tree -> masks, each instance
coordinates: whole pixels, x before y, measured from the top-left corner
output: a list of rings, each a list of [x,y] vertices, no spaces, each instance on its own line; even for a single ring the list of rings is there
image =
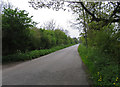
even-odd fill
[[[18,50],[25,51],[27,48],[28,43],[29,45],[28,41],[29,43],[28,39],[29,41],[29,27],[33,26],[34,21],[33,23],[31,18],[33,17],[28,17],[29,12],[28,14],[25,10],[20,10],[16,8],[14,9],[16,10],[14,10],[10,8],[4,8],[2,16],[2,37],[3,43],[2,41],[3,45],[3,55],[14,53],[18,51]]]
[[[90,29],[94,29],[99,30],[103,27],[108,25],[109,24],[117,22],[120,22],[120,3],[119,1],[115,2],[109,2],[111,1],[105,2],[89,2],[73,1],[68,1],[60,0],[42,1],[40,1],[36,2],[32,0],[28,2],[30,3],[32,7],[36,9],[45,7],[50,8],[57,9],[55,10],[64,9],[65,11],[64,7],[66,3],[67,5],[67,6],[71,8],[74,12],[78,14],[79,16],[77,20],[80,21],[76,24],[82,24],[84,29],[83,30],[85,34],[86,45],[87,47],[87,32],[88,28]],[[87,25],[90,25],[88,24],[94,21],[97,22],[95,26],[102,25],[98,27],[90,28],[92,27]]]
[[[63,8],[63,7],[66,1],[68,3],[68,7],[69,6],[73,9],[77,9],[75,10],[79,9],[79,11],[81,6],[85,11],[87,13],[91,16],[91,21],[95,21],[97,22],[102,21],[106,22],[106,24],[113,22],[119,22],[120,18],[120,14],[119,16],[120,10],[119,12],[120,8],[120,3],[119,1],[115,2],[112,2],[108,1],[107,3],[103,2],[89,2],[85,3],[80,1],[72,1],[56,0],[46,1],[46,0],[34,2],[36,1],[33,0],[29,1],[29,2],[33,8],[37,9],[40,8],[45,7],[52,8],[58,10],[62,8]]]
[[[76,45],[78,42],[79,42],[77,38],[73,38],[73,39]]]
[[[44,23],[43,27],[48,30],[55,30],[56,28],[56,23],[52,18],[52,20],[45,23]]]
[[[41,39],[42,35],[40,30],[42,29],[38,29],[38,28],[33,26],[30,30],[30,40],[28,48],[29,46],[29,50],[33,50],[40,49],[42,48],[42,44],[40,43],[42,43]]]

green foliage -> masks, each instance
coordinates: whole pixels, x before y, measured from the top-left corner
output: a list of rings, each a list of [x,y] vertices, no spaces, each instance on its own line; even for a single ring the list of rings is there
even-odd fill
[[[115,56],[115,58],[118,58],[120,56],[119,51],[120,53],[119,49],[120,47],[120,43],[117,39],[119,36],[120,38],[120,32],[115,30],[114,25],[110,25],[102,27],[100,30],[88,30],[88,45],[93,47],[93,46],[97,48],[102,52],[110,54],[111,56]]]
[[[55,32],[55,36],[57,40],[56,39],[56,44],[61,45],[59,44],[64,44],[65,43],[67,39],[67,35],[64,35],[66,34],[62,31],[58,29],[56,29]]]
[[[82,60],[86,65],[88,69],[91,76],[88,78],[91,78],[93,80],[94,84],[95,87],[99,87],[97,86],[101,87],[106,86],[113,87],[111,86],[115,87],[120,85],[120,78],[118,65],[119,67],[118,62],[112,60],[112,58],[113,58],[115,57],[110,58],[112,57],[108,54],[107,56],[105,53],[103,53],[97,49],[92,47],[88,47],[87,49],[84,45],[79,45],[78,50],[79,53],[82,59]]]
[[[32,21],[32,17],[28,17],[29,13],[28,13],[24,10],[14,9],[8,8],[4,8],[2,16],[3,19],[2,24],[2,40],[3,46],[2,51],[4,58],[3,56],[3,61],[14,61],[30,59],[38,57],[42,55],[48,54],[48,53],[52,52],[57,49],[58,49],[62,48],[60,47],[53,49],[51,48],[62,45],[63,47],[69,44],[79,43],[78,42],[78,40],[67,36],[63,31],[58,29],[54,30],[50,29],[51,30],[39,29],[33,25],[36,23]],[[34,51],[31,50],[36,50]],[[29,53],[30,50],[31,52]],[[41,51],[38,51],[39,50]]]
[[[41,37],[42,37],[40,33],[39,34],[39,30],[35,27],[32,27],[30,31],[30,35],[29,48],[30,50],[39,49],[41,44]]]
[[[10,8],[6,9],[4,8],[2,16],[2,31],[3,47],[3,55],[11,54],[17,52],[17,50],[20,50],[25,51],[25,49],[27,49],[28,42],[29,36],[29,29],[27,29],[33,25],[29,23],[32,23],[32,19],[31,18],[33,17],[28,17],[28,13],[27,13],[23,10],[18,10],[17,8],[14,10]]]
[[[23,53],[20,51],[18,51],[18,53],[5,56],[3,56],[2,62],[5,63],[11,62],[22,61],[29,60],[40,57],[41,56],[48,54],[52,52],[54,52],[61,49],[65,48],[69,46],[72,46],[74,44],[71,44],[67,45],[63,45],[54,47],[50,49],[47,49],[35,50],[29,52]]]
[[[102,27],[103,22],[92,22],[90,23],[89,24],[89,30],[88,28],[87,32],[88,48],[82,45],[79,46],[78,50],[83,61],[86,65],[87,66],[91,76],[90,78],[92,79],[96,87],[97,86],[105,86],[107,85],[112,87],[120,85],[120,77],[118,67],[120,63],[120,57],[119,59],[120,53],[120,49],[119,51],[120,46],[120,42],[117,40],[120,36],[120,32],[119,32],[118,28],[116,28],[114,24],[110,24],[106,26]],[[85,40],[83,36],[82,35],[81,39],[84,43]]]
[[[83,19],[84,29],[83,33],[81,35],[80,39],[82,42],[83,45],[81,45],[80,45],[78,50],[83,61],[87,66],[91,75],[91,77],[97,87],[102,86],[102,87],[107,85],[111,87],[118,86],[120,86],[120,76],[118,72],[118,66],[120,63],[120,41],[117,39],[120,38],[120,23],[119,18],[117,19],[115,15],[116,15],[119,13],[120,3],[118,2],[110,3],[112,2],[92,2],[82,3],[81,1],[81,6],[84,8],[78,9],[77,10],[74,8],[73,8],[77,13],[79,9],[80,16],[79,16],[78,20],[80,21],[81,17]],[[88,46],[88,48],[84,47],[85,43],[86,42]],[[80,12],[81,9],[82,12]],[[77,8],[77,6],[75,7]],[[118,23],[118,27],[117,25]],[[118,7],[115,7],[116,6]]]
[[[77,44],[79,42],[77,38],[73,38],[75,44]]]

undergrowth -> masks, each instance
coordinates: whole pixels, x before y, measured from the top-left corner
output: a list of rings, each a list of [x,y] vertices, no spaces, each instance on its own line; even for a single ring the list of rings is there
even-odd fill
[[[70,44],[68,45],[64,45],[58,46],[48,49],[35,50],[28,52],[24,52],[26,53],[19,52],[15,54],[4,56],[2,56],[2,62],[5,63],[14,62],[18,61],[22,61],[34,59],[47,54],[51,53],[64,48],[68,47],[73,45],[74,44]]]
[[[103,53],[97,49],[92,47],[90,47],[86,48],[84,45],[80,44],[78,48],[78,51],[80,55],[82,60],[87,67],[90,74],[90,77],[89,77],[93,82],[93,86],[96,87],[120,87],[120,72],[117,70],[119,70],[118,66],[118,62],[113,59],[115,58],[109,55],[104,53]]]

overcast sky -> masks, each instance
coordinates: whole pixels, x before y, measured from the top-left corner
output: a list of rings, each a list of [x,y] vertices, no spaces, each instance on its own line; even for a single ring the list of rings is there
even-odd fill
[[[25,11],[29,12],[30,16],[33,16],[33,21],[38,22],[39,22],[39,25],[36,25],[39,27],[44,23],[53,19],[55,20],[56,24],[65,29],[69,31],[69,35],[72,37],[79,37],[79,33],[81,33],[76,29],[72,29],[74,28],[70,27],[71,23],[69,23],[69,21],[73,21],[77,18],[75,18],[76,16],[71,13],[73,12],[69,12],[61,10],[57,11],[53,11],[52,9],[44,9],[44,8],[36,10],[31,7],[28,7],[31,5],[27,2],[30,0],[2,0],[6,2],[7,2],[7,1],[11,3],[14,7],[17,7],[21,10],[27,10]]]

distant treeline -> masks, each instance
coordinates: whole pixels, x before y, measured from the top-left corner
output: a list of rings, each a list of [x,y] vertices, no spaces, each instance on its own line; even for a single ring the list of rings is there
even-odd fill
[[[29,12],[28,14],[25,10],[20,10],[16,8],[14,9],[8,8],[4,8],[2,15],[2,51],[3,55],[7,55],[12,54],[19,52],[24,52],[33,50],[48,49],[57,46],[61,45],[65,45],[78,43],[78,40],[76,38],[72,38],[66,35],[62,30],[58,29],[53,30],[49,29],[50,30],[43,29],[35,27],[36,22],[32,21],[32,17],[28,17]]]

